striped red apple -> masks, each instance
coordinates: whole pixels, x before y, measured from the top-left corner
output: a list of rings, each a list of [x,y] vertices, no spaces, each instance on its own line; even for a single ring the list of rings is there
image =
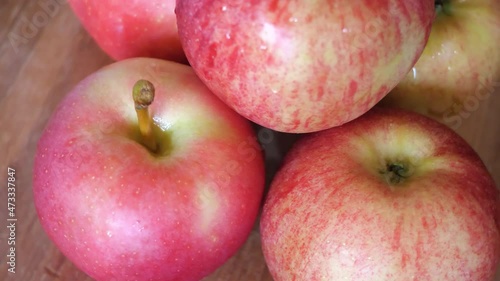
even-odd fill
[[[419,114],[391,109],[374,109],[359,118],[342,126],[306,136],[293,147],[273,182],[264,206],[261,222],[262,247],[267,264],[275,281],[304,280],[338,281],[343,280],[372,281],[385,280],[398,281],[421,280],[460,281],[481,281],[492,280],[500,259],[500,208],[499,193],[490,175],[478,156],[464,140],[446,126]]]
[[[340,125],[358,117],[367,111],[388,93],[408,72],[421,54],[429,34],[434,13],[434,0],[375,0],[352,1],[348,0],[294,1],[265,0],[261,1],[183,0],[177,2],[176,13],[180,39],[188,60],[199,77],[217,96],[243,116],[261,125],[278,131],[300,133],[317,131]]]

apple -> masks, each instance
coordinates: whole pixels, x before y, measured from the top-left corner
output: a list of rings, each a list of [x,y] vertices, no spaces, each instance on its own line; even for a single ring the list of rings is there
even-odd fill
[[[500,81],[500,17],[500,1],[494,0],[438,0],[436,4],[437,15],[433,23],[429,39],[421,57],[412,69],[393,91],[382,100],[383,105],[395,106],[418,112],[433,118],[451,127],[456,128],[462,124],[462,119],[465,119],[493,94],[494,88]]]
[[[262,155],[250,123],[229,108],[207,89],[188,66],[157,59],[138,58],[125,60],[107,66],[83,80],[64,99],[54,113],[38,143],[34,167],[34,201],[41,225],[60,251],[83,271],[96,280],[147,280],[170,281],[199,280],[219,267],[242,246],[254,225],[261,204],[265,178]],[[150,99],[141,103],[142,93]]]
[[[188,61],[202,81],[223,101],[243,116],[261,125],[277,131],[296,133],[314,132],[343,124],[365,113],[393,88],[408,72],[421,54],[427,40],[434,14],[434,0],[417,0],[399,1],[395,0],[355,2],[343,0],[301,1],[283,1],[267,0],[261,1],[183,0],[177,2],[176,11],[179,36]]]
[[[393,109],[374,108],[360,118],[341,126],[306,136],[298,141],[286,157],[283,165],[274,179],[264,205],[260,225],[264,257],[275,281],[294,280],[321,280],[325,281],[344,280],[400,280],[481,281],[492,280],[500,259],[499,194],[489,173],[476,153],[463,139],[446,126],[419,114]]]
[[[175,13],[175,0],[129,0],[121,1],[111,0],[107,1],[91,0],[68,0],[72,9],[90,35],[94,38],[97,44],[111,57],[116,60],[120,60],[133,57],[153,57],[185,63],[187,62],[178,37]]]

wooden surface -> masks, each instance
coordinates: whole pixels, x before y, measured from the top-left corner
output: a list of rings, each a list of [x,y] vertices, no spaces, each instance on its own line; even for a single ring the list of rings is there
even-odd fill
[[[39,5],[42,0],[35,1],[19,0],[1,0],[0,5],[0,179],[2,189],[0,191],[0,280],[32,281],[75,280],[91,280],[68,261],[55,247],[44,233],[37,219],[31,194],[33,159],[37,141],[49,117],[58,103],[73,86],[86,76],[101,67],[112,62],[95,44],[82,28],[66,4],[62,3],[52,15],[47,15]],[[486,101],[481,101],[478,109],[470,112],[470,116],[463,119],[464,123],[457,130],[478,152],[494,177],[498,187],[500,180],[500,101],[498,85],[496,90]],[[207,279],[205,281],[226,280],[263,281],[272,280],[266,268],[261,251],[259,233],[255,229],[241,251]],[[7,253],[7,200],[6,189],[7,167],[15,168],[16,172],[17,199],[16,204],[17,221],[16,228],[16,274],[7,273],[6,257]],[[28,27],[28,23],[36,23],[35,29]]]

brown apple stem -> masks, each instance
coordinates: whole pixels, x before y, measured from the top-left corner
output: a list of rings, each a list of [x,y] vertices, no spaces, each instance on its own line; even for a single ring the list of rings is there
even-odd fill
[[[139,128],[142,138],[142,142],[150,151],[155,152],[158,146],[154,136],[152,128],[153,124],[151,117],[149,113],[148,106],[152,103],[154,99],[155,89],[153,85],[150,81],[141,79],[134,84],[133,91],[133,97],[135,108],[137,115]]]

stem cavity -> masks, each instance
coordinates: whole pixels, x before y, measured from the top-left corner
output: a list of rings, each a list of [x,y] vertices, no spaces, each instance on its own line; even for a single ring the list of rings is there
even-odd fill
[[[385,168],[380,172],[385,178],[388,184],[392,186],[400,184],[409,178],[414,173],[414,169],[412,165],[408,163],[398,162],[392,162],[388,161]]]

